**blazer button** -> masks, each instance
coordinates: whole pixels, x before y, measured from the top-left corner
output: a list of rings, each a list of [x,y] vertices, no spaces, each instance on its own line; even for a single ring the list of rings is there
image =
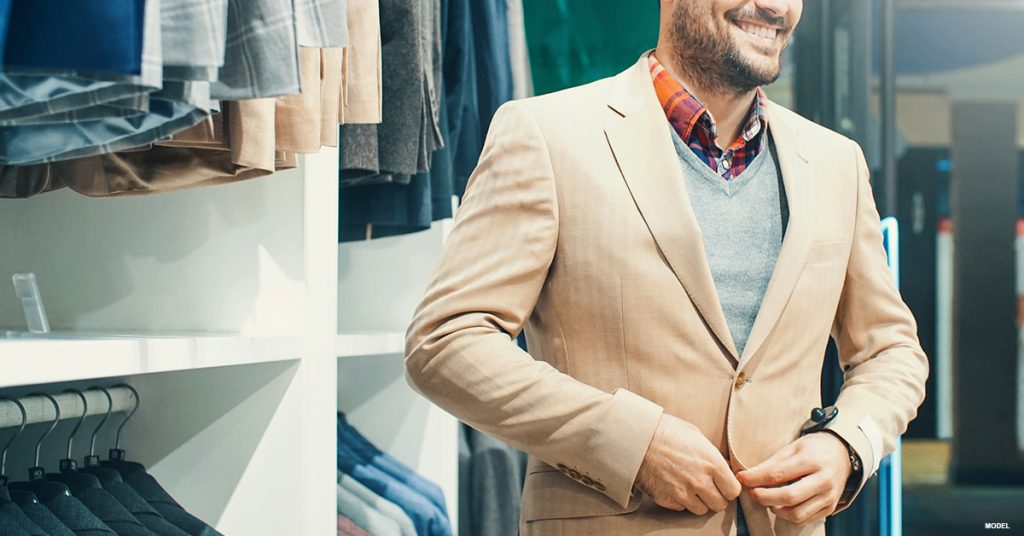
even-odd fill
[[[557,463],[557,469],[564,474],[569,474],[569,470],[567,466],[563,463],[559,463],[558,465]]]
[[[741,371],[736,378],[735,385],[735,389],[739,389],[745,384],[747,380],[747,376],[745,372]]]
[[[581,475],[578,471],[574,469],[570,469],[568,475],[575,480],[580,481],[581,479]]]
[[[594,485],[594,481],[588,476],[584,474],[581,478],[581,482],[586,485],[588,486],[592,486]]]
[[[593,487],[599,491],[603,492],[607,489],[606,488],[602,483],[598,482],[594,482]]]

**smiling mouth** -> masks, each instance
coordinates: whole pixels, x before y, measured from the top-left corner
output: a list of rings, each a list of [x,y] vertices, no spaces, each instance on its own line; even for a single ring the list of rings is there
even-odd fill
[[[743,21],[737,21],[732,23],[741,30],[758,41],[766,44],[771,43],[776,41],[780,33],[779,29]]]

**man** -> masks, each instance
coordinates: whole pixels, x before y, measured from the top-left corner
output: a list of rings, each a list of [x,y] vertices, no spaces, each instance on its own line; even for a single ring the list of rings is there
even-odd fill
[[[522,535],[735,534],[743,519],[752,535],[824,535],[824,518],[847,507],[914,416],[923,398],[927,366],[912,318],[889,273],[864,155],[854,143],[767,100],[759,88],[779,76],[781,54],[801,16],[802,0],[662,0],[658,48],[618,76],[554,94],[510,103],[499,109],[434,276],[408,331],[406,368],[411,385],[465,422],[530,453],[519,528]],[[829,335],[837,341],[846,381],[834,408],[819,409],[821,367]],[[530,355],[511,341],[525,326]]]

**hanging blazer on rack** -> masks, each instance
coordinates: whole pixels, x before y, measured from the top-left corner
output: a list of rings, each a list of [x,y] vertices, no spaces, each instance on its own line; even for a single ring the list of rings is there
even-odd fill
[[[29,536],[48,536],[46,531],[45,531],[35,523],[31,519],[13,500],[10,495],[9,491],[5,485],[0,485],[0,534],[8,534],[9,530],[12,534],[16,532],[12,527],[17,526]],[[14,524],[5,526],[5,522]]]
[[[37,499],[33,494],[26,492],[14,492],[12,495],[17,505],[28,518],[48,536],[75,536],[75,533],[56,517],[56,515],[40,502]]]
[[[836,403],[840,414],[828,427],[854,448],[864,464],[862,485],[894,447],[923,398],[928,363],[916,335],[916,322],[901,298],[889,269],[866,165],[858,145],[771,102],[767,109],[789,204],[790,219],[774,271],[742,356],[737,352],[720,305],[678,157],[644,57],[623,73],[585,86],[504,105],[495,116],[483,152],[423,300],[407,332],[407,378],[417,390],[470,425],[530,453],[520,526],[522,535],[649,534],[723,535],[735,524],[736,507],[702,516],[659,508],[633,484],[663,412],[698,426],[736,471],[756,465],[796,439],[811,409],[821,405],[820,382],[824,353],[830,334],[837,340],[846,382]],[[743,492],[739,499],[752,535],[824,535],[824,522],[798,526],[778,517]],[[529,355],[512,340],[525,326]]]

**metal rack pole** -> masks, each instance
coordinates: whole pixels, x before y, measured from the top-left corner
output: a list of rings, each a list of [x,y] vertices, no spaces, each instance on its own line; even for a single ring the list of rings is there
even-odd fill
[[[18,398],[24,406],[28,417],[27,424],[50,422],[54,420],[55,414],[53,404],[44,397],[36,396]],[[57,401],[61,409],[61,420],[81,418],[83,412],[82,401],[78,395],[71,393],[52,394]],[[124,387],[107,388],[113,403],[112,412],[116,413],[129,411],[137,402],[131,391]],[[21,412],[14,403],[4,400],[0,400],[0,429],[21,426]],[[88,415],[102,415],[108,412],[108,402],[105,395],[99,390],[84,391],[88,404]]]

